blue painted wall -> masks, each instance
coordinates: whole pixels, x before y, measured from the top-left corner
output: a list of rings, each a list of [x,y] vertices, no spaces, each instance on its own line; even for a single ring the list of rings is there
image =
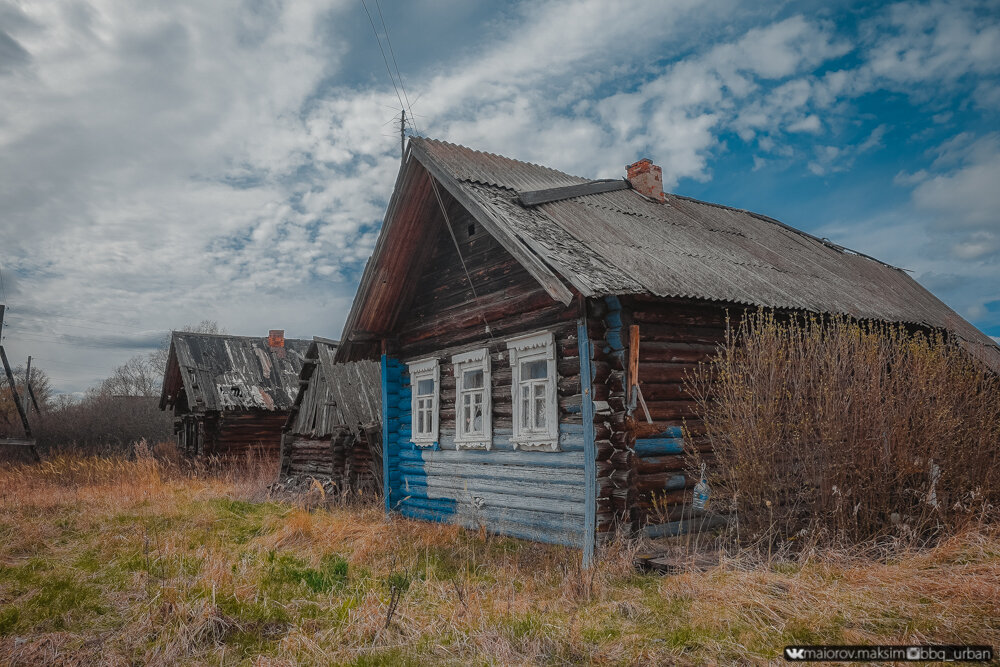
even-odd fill
[[[442,429],[437,448],[418,448],[409,442],[411,421],[409,377],[404,365],[388,357],[383,363],[384,451],[383,458],[386,492],[386,509],[410,518],[453,523],[476,529],[483,527],[492,532],[538,541],[583,547],[588,529],[585,525],[588,489],[585,480],[585,425],[564,423],[560,425],[559,452],[516,451],[510,441],[511,429],[494,429],[492,450],[457,450],[453,431]]]

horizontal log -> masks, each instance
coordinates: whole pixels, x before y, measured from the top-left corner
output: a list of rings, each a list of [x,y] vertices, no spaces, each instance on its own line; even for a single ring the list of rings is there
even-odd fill
[[[646,401],[673,400],[693,400],[691,394],[687,391],[683,382],[675,382],[659,383],[647,382],[640,378],[640,386],[643,397]]]
[[[693,487],[697,483],[695,478],[672,472],[648,474],[638,474],[635,478],[635,490],[640,493],[656,492],[658,500],[662,491],[664,499],[670,497],[669,493]]]
[[[640,341],[639,350],[639,362],[676,362],[695,363],[707,360],[718,351],[717,345],[698,343],[685,343],[670,341]]]
[[[645,324],[640,326],[640,351],[645,341],[656,342],[679,342],[716,345],[724,342],[725,331],[717,327],[664,324]]]

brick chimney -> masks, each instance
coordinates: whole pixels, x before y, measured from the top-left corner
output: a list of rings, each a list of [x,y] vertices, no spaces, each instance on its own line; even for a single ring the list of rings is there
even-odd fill
[[[662,185],[662,171],[660,167],[654,164],[647,157],[627,166],[627,179],[635,190],[644,195],[661,202],[666,201]]]
[[[271,348],[278,349],[283,349],[285,346],[284,330],[269,330],[268,343]]]

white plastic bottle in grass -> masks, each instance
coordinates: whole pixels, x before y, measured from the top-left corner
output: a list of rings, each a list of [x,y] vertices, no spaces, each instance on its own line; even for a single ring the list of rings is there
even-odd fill
[[[703,462],[701,466],[701,479],[695,486],[693,492],[693,508],[697,510],[704,510],[707,504],[711,493],[710,485],[709,487],[706,477],[706,466]]]

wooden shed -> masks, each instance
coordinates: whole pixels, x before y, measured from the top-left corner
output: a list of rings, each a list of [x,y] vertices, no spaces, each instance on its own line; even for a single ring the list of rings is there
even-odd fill
[[[281,442],[281,474],[285,477],[310,477],[332,481],[337,488],[358,491],[381,491],[382,469],[381,443],[382,439],[381,414],[382,396],[379,364],[373,361],[361,361],[335,364],[334,359],[338,341],[316,337],[308,348],[300,375],[298,392],[284,425]]]
[[[699,428],[681,381],[686,370],[710,355],[724,336],[727,317],[758,306],[794,312],[836,313],[947,331],[981,359],[1000,369],[998,346],[899,269],[795,229],[762,215],[663,193],[659,169],[646,159],[628,166],[625,180],[593,180],[431,139],[412,138],[408,147],[372,257],[367,264],[335,358],[339,361],[380,359],[383,391],[383,463],[386,510],[419,519],[454,522],[530,539],[582,546],[588,560],[596,540],[618,526],[658,533],[684,531],[681,506],[695,480],[684,475],[680,427],[685,419],[696,436]],[[654,495],[667,513],[651,511]],[[649,411],[640,411],[638,387]]]
[[[160,410],[173,410],[175,432],[179,449],[187,455],[237,455],[252,450],[278,454],[281,431],[297,393],[298,381],[305,353],[311,341],[284,338],[283,330],[272,330],[267,338],[184,332],[172,332],[160,401]]]

